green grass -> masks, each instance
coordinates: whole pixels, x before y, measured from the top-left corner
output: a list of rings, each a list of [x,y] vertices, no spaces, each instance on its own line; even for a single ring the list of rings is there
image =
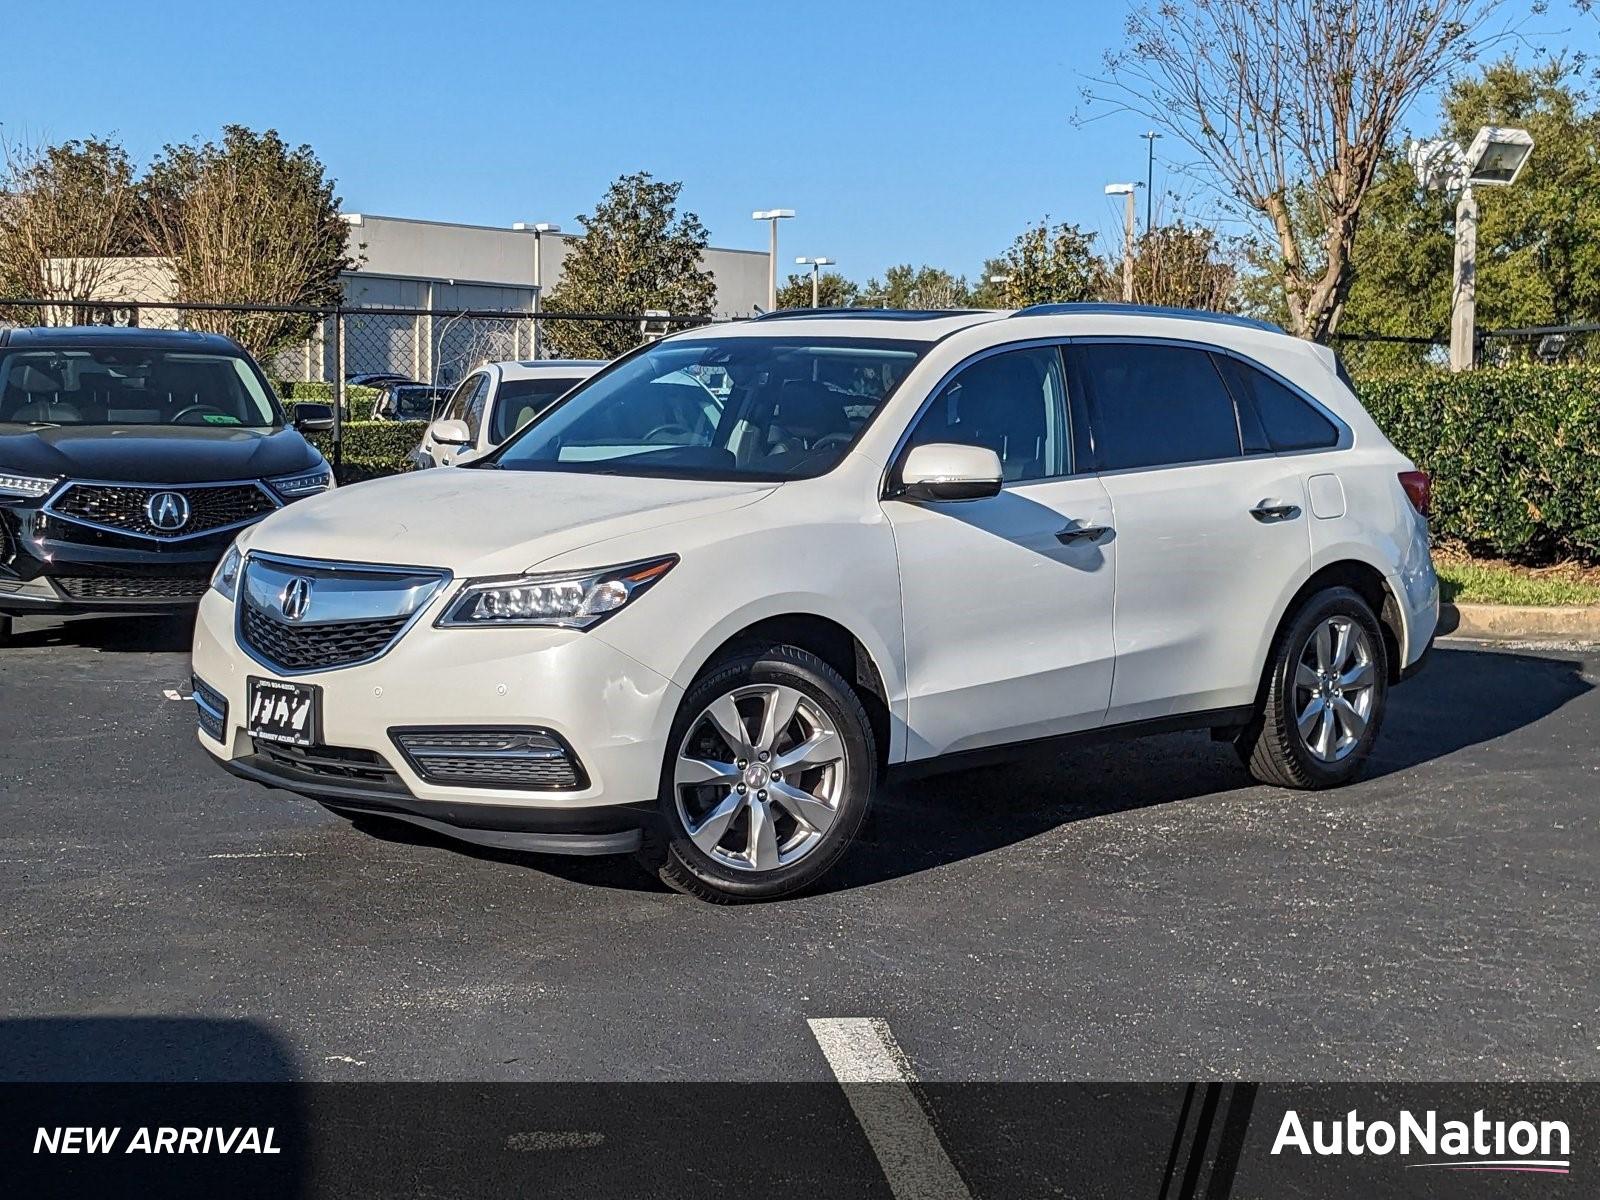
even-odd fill
[[[1579,606],[1600,605],[1600,571],[1535,570],[1501,563],[1444,560],[1437,563],[1442,599],[1449,602],[1538,606]]]

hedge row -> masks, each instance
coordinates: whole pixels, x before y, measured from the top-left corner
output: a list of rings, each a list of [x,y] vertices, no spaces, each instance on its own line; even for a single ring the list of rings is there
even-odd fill
[[[350,421],[344,423],[342,431],[343,443],[340,483],[348,483],[411,470],[408,456],[420,443],[426,426],[425,422],[390,422]],[[309,440],[331,460],[333,456],[332,433],[311,434]]]
[[[1600,367],[1514,366],[1452,374],[1438,369],[1361,375],[1356,382],[1361,401],[1395,445],[1431,474],[1433,481],[1433,526],[1436,536],[1458,541],[1476,553],[1533,563],[1569,559],[1600,563]]]

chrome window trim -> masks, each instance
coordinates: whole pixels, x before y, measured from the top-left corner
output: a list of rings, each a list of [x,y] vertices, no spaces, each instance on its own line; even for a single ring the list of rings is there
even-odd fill
[[[901,432],[882,472],[878,496],[882,500],[897,499],[900,495],[893,485],[893,477],[912,435],[935,400],[956,376],[970,366],[989,357],[1018,350],[1052,348],[1060,353],[1067,339],[1059,335],[1004,342],[976,351],[947,370],[929,391]],[[1026,486],[1084,477],[1091,473],[1077,470],[1070,383],[1064,360],[1061,365],[1066,444],[1065,453],[1068,469],[1065,473],[1039,477],[1033,479],[1002,482],[1002,490],[1014,486]]]
[[[270,515],[273,510],[284,507],[285,502],[261,479],[224,480],[176,484],[69,478],[63,480],[47,497],[38,510],[57,520],[117,535],[142,539],[160,544],[169,544],[218,535],[250,526]],[[273,509],[245,520],[195,533],[167,536],[153,535],[89,520],[57,511],[54,505],[79,485],[87,487],[125,488],[182,492],[202,488],[254,486],[272,503]]]
[[[392,564],[381,564],[307,558],[246,550],[241,563],[233,624],[235,644],[253,661],[278,676],[287,678],[334,672],[370,664],[383,658],[403,639],[442,595],[448,593],[454,577],[453,572],[446,568]],[[253,559],[294,570],[336,572],[341,569],[373,574],[418,575],[431,574],[437,577],[433,590],[416,608],[381,651],[362,659],[332,666],[291,669],[271,661],[255,652],[243,636],[242,626],[244,606],[247,600],[246,583],[249,566]]]

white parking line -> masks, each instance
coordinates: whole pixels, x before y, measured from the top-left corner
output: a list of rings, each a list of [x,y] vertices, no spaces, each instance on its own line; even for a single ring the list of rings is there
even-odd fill
[[[877,1018],[826,1018],[807,1021],[865,1133],[896,1200],[970,1200],[970,1193],[947,1153],[913,1089],[916,1079],[885,1021]]]

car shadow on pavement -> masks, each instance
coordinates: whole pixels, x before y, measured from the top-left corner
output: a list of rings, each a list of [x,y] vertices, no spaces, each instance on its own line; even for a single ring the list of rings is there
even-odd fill
[[[887,881],[990,853],[1076,821],[1258,787],[1230,747],[1201,731],[1134,740],[1076,741],[1030,751],[1012,761],[890,785],[880,794],[855,846],[820,887],[825,894]],[[1539,653],[1496,653],[1465,647],[1439,647],[1419,676],[1391,692],[1389,712],[1365,778],[1370,780],[1407,770],[1530,726],[1592,689],[1578,660]],[[387,840],[439,847],[484,860],[528,866],[579,884],[637,891],[663,891],[665,887],[626,857],[564,858],[479,848],[396,822],[376,821],[360,827]]]
[[[301,1077],[294,1055],[275,1032],[254,1020],[192,1017],[62,1017],[0,1018],[0,1083],[37,1082],[72,1083],[115,1082],[143,1083],[218,1082],[253,1083],[292,1082]]]
[[[194,614],[171,615],[158,613],[133,616],[89,616],[60,619],[29,619],[20,622],[4,648],[15,649],[73,646],[109,653],[187,653],[193,644]]]

